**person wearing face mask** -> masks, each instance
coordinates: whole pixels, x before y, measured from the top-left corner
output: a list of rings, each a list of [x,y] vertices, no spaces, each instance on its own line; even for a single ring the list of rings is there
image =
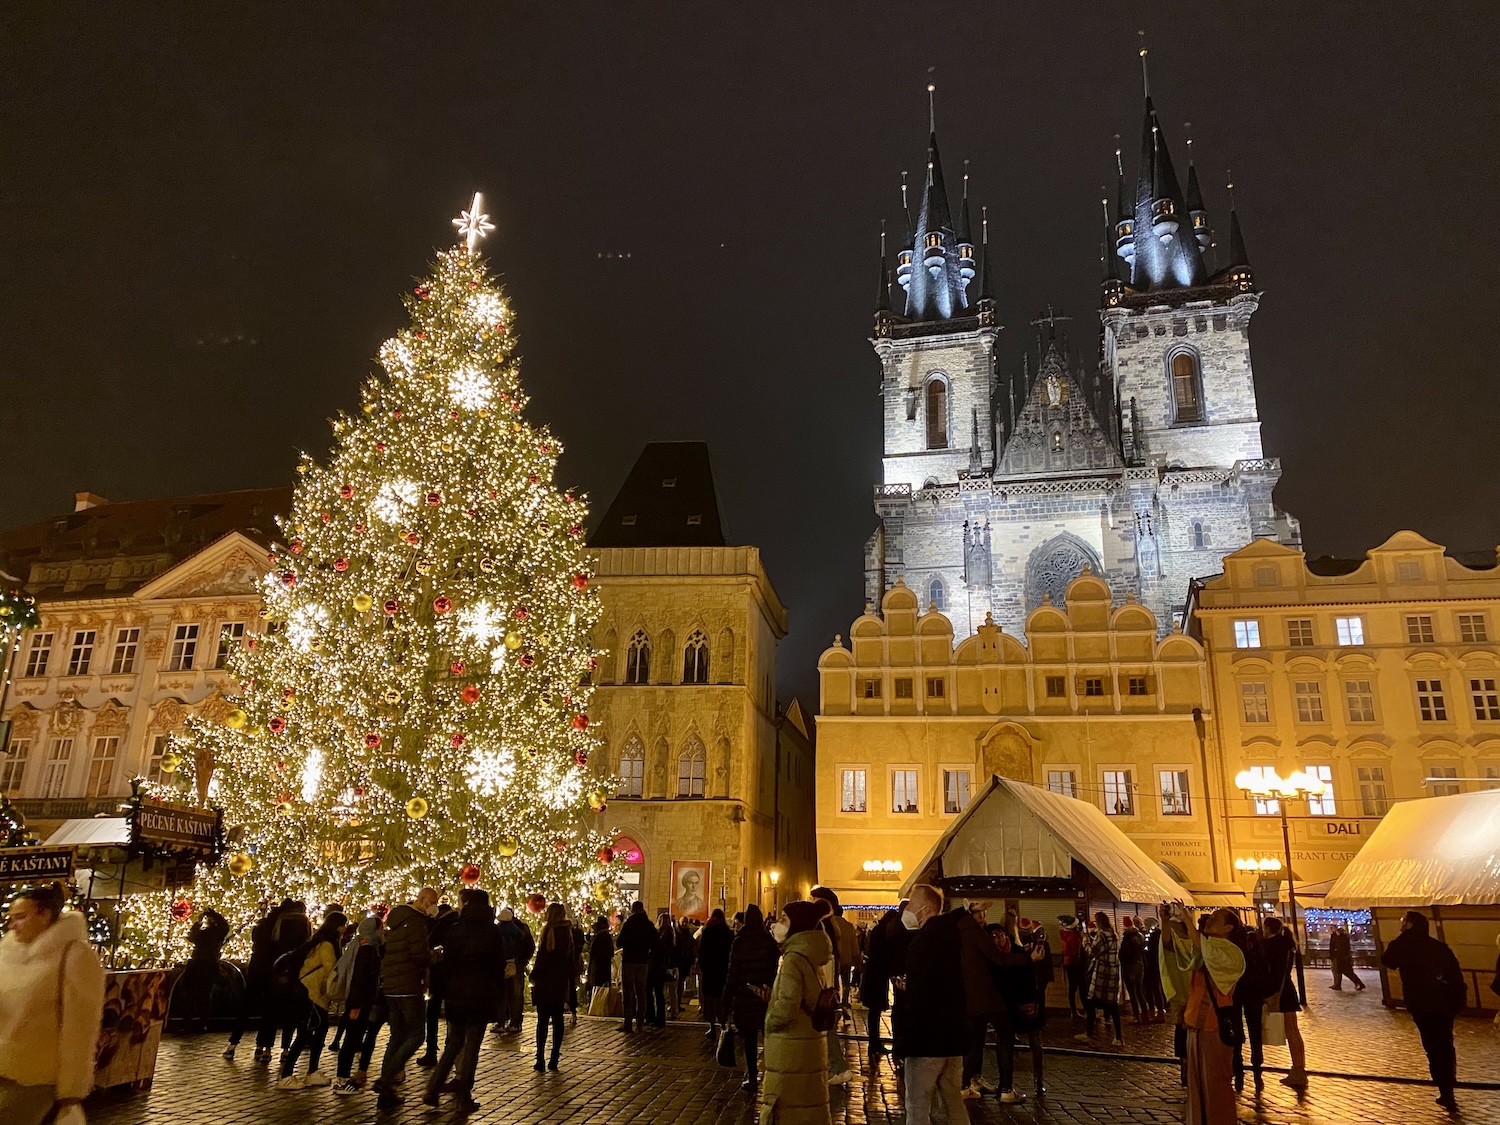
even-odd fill
[[[963,968],[963,942],[957,912],[943,914],[941,892],[927,884],[915,885],[901,919],[904,928],[916,931],[906,952],[904,981],[897,989],[905,994],[905,1015],[897,1047],[905,1057],[906,1125],[930,1125],[933,1100],[940,1101],[950,1123],[968,1120],[962,1095],[963,1060],[966,1044],[966,995]]]
[[[421,1046],[425,1036],[425,993],[432,957],[429,941],[431,920],[437,915],[438,893],[433,887],[424,887],[414,899],[391,910],[386,920],[385,952],[381,965],[381,987],[386,997],[389,1037],[381,1068],[378,1108],[395,1109],[403,1100],[394,1088],[394,1079]]]
[[[76,912],[63,913],[63,886],[55,884],[23,891],[10,904],[7,935],[0,943],[0,1121],[8,1125],[36,1125],[55,1110],[55,1125],[83,1125],[85,1118],[80,1102],[93,1089],[95,1048],[102,1020],[104,973],[88,941],[85,917]]]
[[[1238,918],[1230,908],[1220,908],[1204,918],[1200,929],[1191,925],[1186,907],[1173,903],[1163,939],[1163,957],[1175,961],[1174,988],[1178,981],[1188,989],[1183,1015],[1187,1031],[1186,1069],[1188,1094],[1184,1107],[1186,1125],[1235,1125],[1237,1119],[1232,1075],[1234,1047],[1222,1041],[1218,1009],[1232,1009],[1234,988],[1245,971],[1245,954],[1229,939]]]
[[[786,903],[771,933],[783,947],[782,963],[774,981],[765,1020],[766,1040],[766,1071],[761,1114],[762,1125],[831,1125],[828,1090],[828,1051],[824,1032],[815,1029],[812,1018],[824,989],[833,957],[832,943],[820,924],[832,911],[826,899]]]

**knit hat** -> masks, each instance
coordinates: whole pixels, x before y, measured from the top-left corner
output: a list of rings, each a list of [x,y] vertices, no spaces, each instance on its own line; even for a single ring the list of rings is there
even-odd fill
[[[1123,926],[1126,928],[1133,928],[1134,924],[1133,917],[1128,915],[1123,918]]]
[[[367,916],[359,922],[357,929],[358,938],[365,943],[378,946],[382,944],[383,940],[380,929],[380,920],[374,916]]]
[[[498,916],[498,920],[503,922],[513,920],[515,916],[513,911],[508,907],[506,907],[501,909]]]
[[[781,909],[789,920],[789,935],[816,929],[823,918],[830,913],[831,908],[826,900],[807,901],[801,900],[787,903]]]

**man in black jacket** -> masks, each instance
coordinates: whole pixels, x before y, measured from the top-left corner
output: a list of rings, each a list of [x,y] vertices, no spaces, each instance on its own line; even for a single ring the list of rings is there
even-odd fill
[[[275,924],[282,911],[290,908],[292,900],[286,899],[255,923],[251,931],[251,955],[245,972],[245,987],[223,1058],[233,1059],[250,1015],[257,1016],[258,1026],[254,1062],[269,1061],[276,1030],[275,1022],[270,1013],[269,999],[271,970],[276,956],[273,935]]]
[[[385,950],[381,965],[381,986],[387,1001],[389,1036],[380,1069],[378,1109],[395,1109],[403,1099],[394,1089],[395,1077],[422,1045],[425,1029],[425,994],[432,957],[429,942],[429,924],[437,909],[438,895],[434,888],[425,886],[411,902],[394,907],[387,916]]]
[[[942,1103],[949,1122],[964,1122],[967,1118],[962,1091],[963,1058],[966,1046],[966,1000],[963,967],[963,940],[957,915],[942,913],[941,892],[921,883],[913,889],[901,922],[905,928],[916,930],[905,956],[905,979],[898,979],[897,988],[905,994],[903,1026],[896,1048],[905,1058],[907,1125],[929,1125],[934,1097]]]
[[[637,901],[632,904],[630,915],[620,927],[617,943],[622,953],[622,982],[624,1013],[623,1031],[631,1032],[634,1024],[644,1027],[646,1014],[646,982],[650,961],[658,940],[656,930],[645,910],[643,903]]]
[[[989,1029],[994,1024],[997,1035],[1011,1036],[1011,1029],[1004,1017],[1005,1005],[995,983],[993,968],[1005,964],[994,941],[985,931],[984,917],[988,904],[975,903],[951,912],[960,936],[962,980],[965,994],[966,1048],[964,1052],[962,1082],[966,1099],[979,1097],[982,1092],[993,1092],[994,1088],[985,1083],[982,1077],[983,1050]]]
[[[1457,958],[1444,942],[1429,935],[1429,920],[1417,910],[1407,911],[1401,926],[1401,932],[1385,949],[1381,959],[1385,967],[1399,971],[1403,997],[1417,1027],[1433,1081],[1439,1088],[1438,1104],[1451,1111],[1455,1110],[1456,1054],[1453,1037],[1454,1017],[1467,1003],[1467,988]]]
[[[487,1023],[497,1017],[505,983],[505,946],[486,891],[474,887],[465,891],[458,921],[444,932],[442,948],[448,987],[444,1003],[447,1025],[443,1051],[427,1085],[423,1103],[435,1107],[450,1070],[456,1065],[453,1087],[458,1110],[467,1113],[480,1108],[471,1096],[480,1046]]]

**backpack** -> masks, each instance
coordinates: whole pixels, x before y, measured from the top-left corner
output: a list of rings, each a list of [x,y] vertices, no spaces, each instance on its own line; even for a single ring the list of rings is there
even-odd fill
[[[341,1003],[346,1002],[350,992],[360,943],[357,938],[348,942],[336,963],[333,976],[328,987],[328,994],[331,1001]]]
[[[271,984],[273,991],[289,997],[307,999],[306,987],[300,979],[302,967],[307,955],[308,947],[305,943],[277,958],[272,967],[271,976]]]

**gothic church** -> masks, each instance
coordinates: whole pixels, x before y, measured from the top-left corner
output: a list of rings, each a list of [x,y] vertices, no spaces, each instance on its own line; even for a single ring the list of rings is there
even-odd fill
[[[974,245],[966,188],[956,214],[950,206],[934,129],[929,139],[927,177],[892,279],[884,248],[872,344],[882,364],[883,480],[874,489],[878,526],[866,548],[866,596],[875,606],[898,579],[918,594],[921,610],[940,609],[952,620],[957,640],[972,635],[988,616],[1018,636],[1026,616],[1045,600],[1061,605],[1067,585],[1086,569],[1106,580],[1116,601],[1132,597],[1150,608],[1165,629],[1180,619],[1192,578],[1219,572],[1223,556],[1262,536],[1300,546],[1299,524],[1272,502],[1280,462],[1263,454],[1247,332],[1260,298],[1233,208],[1227,254],[1211,254],[1209,219],[1191,161],[1184,194],[1155,109],[1148,95],[1133,196],[1121,166],[1100,305],[1100,350],[1096,373],[1088,374],[1071,356],[1049,315],[1038,358],[1011,375],[1001,374],[994,355],[998,326],[985,239]]]

